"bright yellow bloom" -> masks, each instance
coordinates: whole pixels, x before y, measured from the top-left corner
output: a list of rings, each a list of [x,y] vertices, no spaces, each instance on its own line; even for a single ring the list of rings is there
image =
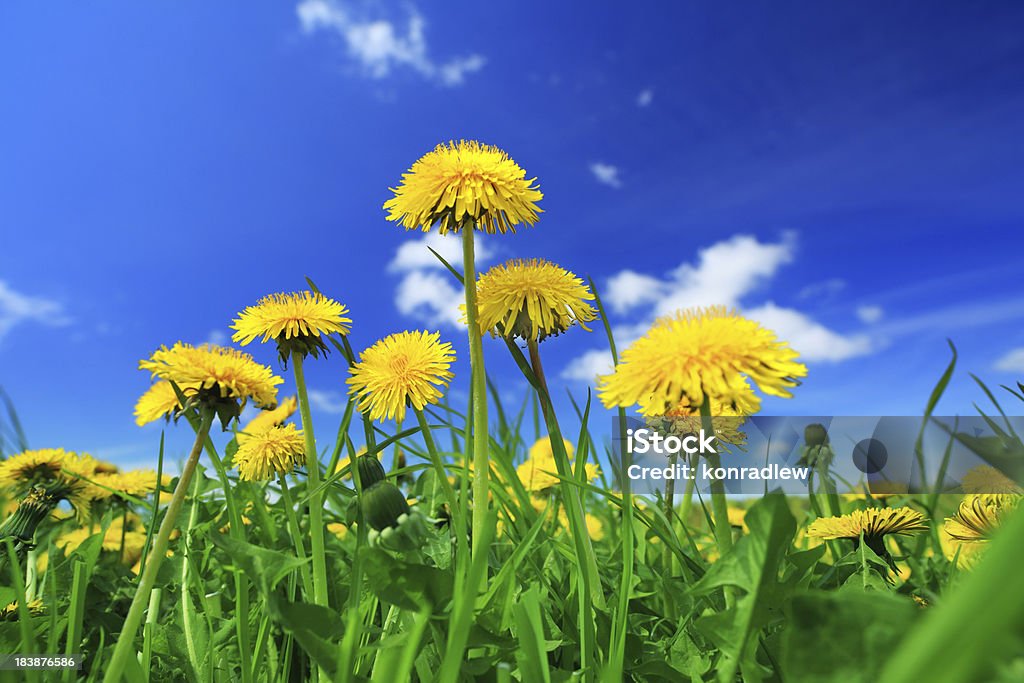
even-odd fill
[[[1019,506],[1022,496],[1014,494],[972,494],[965,497],[954,516],[946,519],[943,528],[943,533],[940,538],[945,556],[951,561],[956,558],[959,566],[969,568],[975,564],[984,552],[993,533],[1002,523],[1006,516]]]
[[[543,196],[535,184],[537,178],[526,180],[524,171],[500,149],[473,140],[439,145],[414,163],[410,170],[405,173],[398,188],[390,188],[395,196],[386,201],[383,208],[388,211],[388,220],[398,223],[408,230],[418,228],[426,232],[439,223],[439,233],[459,232],[465,219],[474,220],[477,229],[491,233],[513,231],[518,224],[534,225],[541,211],[536,204]]]
[[[170,348],[163,346],[152,354],[151,358],[139,362],[139,369],[149,371],[156,377],[175,382],[179,387],[190,386],[201,395],[205,392],[222,399],[237,399],[243,404],[251,397],[259,407],[272,407],[276,405],[277,385],[284,381],[279,377],[274,376],[270,368],[255,362],[251,356],[235,349],[206,344],[198,347],[178,342]]]
[[[292,423],[249,435],[241,444],[233,457],[241,479],[247,480],[266,481],[276,474],[286,474],[293,471],[297,465],[305,463],[305,451],[302,431],[296,429]]]
[[[442,396],[441,388],[446,388],[453,374],[449,369],[455,357],[451,344],[439,341],[440,334],[420,331],[406,331],[387,336],[362,352],[359,361],[349,368],[349,393],[358,398],[358,408],[373,420],[395,419],[400,422],[404,419],[407,403],[420,411],[428,404],[437,403]]]
[[[341,522],[333,522],[327,524],[327,530],[334,535],[340,540],[344,540],[349,532],[349,527],[345,524]]]
[[[103,551],[116,552],[122,549],[122,531],[123,533],[123,554],[121,558],[122,563],[129,566],[133,565],[141,556],[146,540],[147,534],[140,527],[136,516],[130,514],[126,530],[123,517],[117,517],[112,520],[100,543]],[[87,527],[80,527],[64,534],[57,538],[55,542],[58,547],[63,549],[65,555],[69,555],[89,538],[99,533],[99,529],[94,530]]]
[[[245,441],[250,435],[263,432],[280,425],[295,413],[297,406],[297,397],[293,396],[283,400],[275,409],[261,411],[236,434],[236,439],[239,445]]]
[[[538,493],[547,491],[556,486],[560,481],[557,474],[557,466],[549,438],[541,438],[531,447],[528,458],[516,468],[517,476],[527,491]],[[585,463],[585,474],[588,482],[594,481],[599,473],[597,465],[593,463]],[[568,440],[563,439],[568,457],[572,458],[573,446]]]
[[[60,448],[53,449],[26,450],[21,453],[13,455],[0,463],[0,488],[19,488],[23,485],[30,487],[36,483],[44,483],[56,479],[60,474],[69,453]]]
[[[182,409],[178,397],[169,381],[161,380],[151,385],[137,401],[134,412],[136,424],[140,426],[156,421],[162,418],[170,418]],[[186,384],[185,386],[179,385],[179,389],[184,393],[195,389],[195,385]]]
[[[996,468],[988,465],[979,465],[966,472],[961,481],[961,487],[966,494],[1020,494],[1024,493],[1021,487],[1002,472]]]
[[[287,360],[288,353],[293,349],[316,356],[318,352],[328,350],[321,337],[332,333],[347,334],[352,320],[346,316],[348,311],[347,307],[318,293],[304,291],[295,293],[279,293],[264,297],[256,305],[245,308],[233,322],[230,328],[236,330],[231,339],[244,346],[258,338],[264,343],[272,339],[277,341],[283,360]]]
[[[684,401],[690,406],[701,406],[705,395],[738,412],[749,414],[759,409],[759,403],[750,406],[751,381],[767,394],[791,398],[788,389],[798,384],[795,378],[806,376],[806,367],[794,360],[799,355],[786,344],[777,340],[773,332],[720,306],[694,309],[657,320],[648,332],[623,352],[621,361],[613,373],[600,378],[599,394],[606,407],[639,405],[641,414],[651,416],[663,415]]]
[[[867,540],[879,539],[890,534],[907,535],[929,529],[921,512],[905,507],[898,508],[870,508],[858,510],[838,517],[828,517],[816,519],[808,528],[807,533],[809,537],[828,540],[844,538],[851,539],[859,539],[862,533]]]
[[[494,267],[479,277],[477,287],[480,333],[490,332],[491,336],[515,337],[542,340],[549,336],[556,336],[577,322],[586,330],[585,323],[596,318],[596,311],[586,302],[594,300],[594,296],[580,278],[555,264],[539,259],[526,260],[516,259]],[[465,305],[460,305],[463,315],[465,323]]]
[[[155,471],[151,469],[137,469],[126,472],[109,474],[99,473],[92,479],[99,485],[131,496],[140,497],[146,496],[157,489],[157,476]],[[162,478],[162,485],[168,485],[173,478],[165,474]]]

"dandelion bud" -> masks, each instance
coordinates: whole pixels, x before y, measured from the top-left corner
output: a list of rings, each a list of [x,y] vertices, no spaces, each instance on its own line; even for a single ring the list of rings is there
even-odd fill
[[[804,436],[805,442],[808,447],[822,446],[829,444],[828,434],[826,428],[819,423],[815,423],[806,426]]]
[[[385,481],[381,481],[363,490],[361,497],[361,502],[364,514],[370,527],[378,531],[398,526],[400,516],[409,514],[410,508],[403,493],[395,485]]]
[[[361,486],[364,491],[385,480],[386,475],[383,467],[376,457],[377,456],[365,454],[357,457],[357,464]]]

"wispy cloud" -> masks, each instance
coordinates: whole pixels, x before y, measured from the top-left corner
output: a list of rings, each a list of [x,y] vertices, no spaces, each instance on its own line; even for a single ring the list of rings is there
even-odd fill
[[[652,89],[648,88],[641,91],[636,98],[636,105],[642,108],[649,106],[653,100],[654,93]]]
[[[53,327],[69,325],[72,319],[65,313],[63,306],[60,302],[42,297],[32,296],[21,293],[8,286],[6,282],[0,280],[0,341],[17,325],[27,322],[32,322]]]
[[[430,54],[425,35],[426,21],[413,5],[408,6],[408,20],[404,30],[389,19],[361,15],[350,4],[327,0],[304,0],[295,7],[302,29],[308,33],[324,30],[333,32],[344,40],[349,57],[370,77],[378,79],[387,77],[395,68],[407,68],[434,82],[447,86],[459,86],[465,81],[466,75],[481,70],[487,61],[483,56],[475,53],[438,62]]]
[[[313,389],[308,389],[308,397],[312,408],[324,413],[337,414],[344,413],[347,402],[346,396],[338,392]]]
[[[858,317],[863,323],[871,324],[879,322],[884,316],[884,310],[882,307],[875,305],[861,305],[856,311]]]
[[[749,300],[761,286],[774,278],[781,268],[795,259],[797,234],[789,232],[779,242],[762,242],[750,235],[738,235],[700,250],[694,263],[684,262],[663,277],[629,270],[619,272],[610,278],[604,290],[604,299],[614,313],[640,319],[632,323],[615,327],[616,340],[621,345],[629,344],[643,333],[657,317],[695,306],[722,305],[743,310],[744,315],[765,325],[791,344],[806,361],[835,362],[870,353],[874,347],[872,340],[866,333],[846,334],[830,329],[799,310],[780,306],[771,300],[749,305]],[[592,350],[573,360],[561,374],[568,379],[591,381],[595,375],[611,370],[611,358],[607,351]]]
[[[617,189],[622,187],[622,183],[619,177],[620,169],[616,166],[600,162],[595,162],[588,167],[596,180],[601,183]]]
[[[1011,350],[999,358],[993,366],[995,370],[999,371],[1020,373],[1024,372],[1024,346]]]
[[[395,304],[400,313],[423,321],[431,325],[461,327],[459,305],[463,301],[463,293],[457,282],[430,251],[434,250],[456,269],[462,265],[461,243],[457,235],[443,236],[437,233],[430,233],[418,240],[405,241],[398,249],[388,268],[389,272],[400,273],[401,278],[395,292]],[[484,264],[494,256],[486,240],[476,239],[476,264]]]

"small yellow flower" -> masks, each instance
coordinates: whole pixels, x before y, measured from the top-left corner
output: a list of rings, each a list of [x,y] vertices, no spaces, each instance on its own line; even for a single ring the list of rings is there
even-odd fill
[[[995,467],[987,465],[979,465],[966,472],[961,481],[961,487],[966,494],[1014,494],[1021,495],[1024,491],[1020,486]]]
[[[817,518],[808,528],[807,533],[809,537],[828,540],[844,538],[851,539],[859,539],[863,533],[866,540],[879,539],[890,534],[907,535],[929,529],[921,512],[905,507],[898,508],[870,508],[857,510],[849,514],[833,517]]]
[[[244,346],[259,338],[262,343],[273,339],[277,342],[282,363],[286,361],[292,351],[297,351],[303,355],[310,353],[315,357],[322,351],[326,352],[328,348],[321,337],[334,333],[346,335],[350,329],[351,319],[347,317],[348,309],[342,304],[318,293],[304,291],[295,293],[279,293],[264,297],[256,305],[245,308],[233,322],[230,329],[235,330],[232,340]]]
[[[349,368],[350,376],[347,380],[350,394],[358,398],[358,407],[361,412],[368,413],[371,420],[394,419],[401,422],[404,418],[409,403],[417,410],[438,402],[453,375],[449,368],[456,357],[449,343],[439,341],[440,334],[421,331],[405,331],[387,336],[362,352],[359,361]]]
[[[527,181],[525,172],[500,149],[473,141],[461,141],[439,145],[414,163],[410,170],[404,174],[400,186],[391,190],[395,196],[386,201],[383,208],[388,211],[388,219],[408,229],[420,229],[426,233],[437,223],[440,234],[460,231],[464,220],[473,220],[477,229],[489,233],[513,231],[518,224],[534,225],[541,210],[535,204],[544,197],[535,185],[536,178]]]
[[[587,330],[585,323],[596,319],[596,312],[588,302],[594,300],[594,296],[580,278],[555,264],[540,259],[512,260],[494,267],[479,277],[477,288],[480,332],[502,337],[542,340],[549,336],[556,336],[577,322]],[[464,304],[461,308],[465,317]]]
[[[292,424],[288,424],[250,435],[240,446],[234,456],[234,462],[242,480],[263,481],[270,479],[276,474],[286,474],[293,471],[297,465],[305,463],[305,452],[302,432]]]
[[[94,482],[104,487],[135,497],[144,497],[156,490],[157,486],[157,476],[155,471],[151,469],[137,469],[126,472],[109,474],[99,473],[93,478]],[[173,478],[168,475],[163,475],[161,484],[168,485]]]
[[[600,378],[599,394],[606,407],[639,405],[641,414],[649,416],[663,415],[684,401],[690,406],[701,406],[705,395],[738,412],[750,414],[759,409],[759,402],[750,406],[751,381],[767,394],[790,398],[789,388],[798,385],[796,378],[806,376],[806,367],[794,360],[798,354],[786,344],[777,340],[773,332],[720,306],[694,309],[657,320],[647,333],[623,352],[621,361],[613,373]]]
[[[128,527],[124,527],[124,517],[117,517],[112,520],[101,542],[101,549],[108,552],[117,552],[123,549],[121,561],[125,566],[131,566],[140,558],[146,541],[147,535],[138,523],[138,518],[131,514],[128,521]],[[94,535],[98,535],[99,529],[91,529],[87,527],[81,527],[67,532],[56,539],[55,543],[68,556],[85,541]]]
[[[139,368],[150,372],[156,377],[175,382],[180,387],[187,386],[194,387],[187,393],[195,393],[201,400],[227,400],[244,404],[251,397],[259,407],[276,407],[277,385],[284,381],[279,377],[274,376],[270,368],[255,362],[250,355],[231,348],[208,345],[196,347],[179,342],[170,348],[163,346],[152,354],[150,358],[139,362]]]
[[[236,434],[237,444],[241,444],[251,435],[263,432],[281,424],[295,413],[297,406],[297,397],[293,396],[283,400],[275,409],[261,411]]]
[[[174,389],[169,381],[161,380],[151,385],[137,401],[134,412],[136,424],[140,426],[156,421],[162,418],[170,418],[177,414],[182,408]],[[179,385],[179,389],[184,393],[196,389],[195,385]]]
[[[14,601],[0,609],[0,622],[6,622],[17,621],[19,616],[19,605],[18,601]],[[40,616],[46,613],[42,599],[37,598],[26,603],[26,607],[30,616]]]
[[[528,458],[516,468],[517,475],[526,490],[535,493],[543,493],[558,485],[560,481],[557,474],[557,466],[549,438],[541,438],[531,447]],[[593,463],[585,463],[585,470],[587,482],[595,480],[599,473],[597,465]],[[568,457],[572,458],[573,446],[568,440],[563,439]]]
[[[349,527],[345,524],[341,522],[327,523],[327,530],[334,535],[340,540],[344,540],[349,532]]]

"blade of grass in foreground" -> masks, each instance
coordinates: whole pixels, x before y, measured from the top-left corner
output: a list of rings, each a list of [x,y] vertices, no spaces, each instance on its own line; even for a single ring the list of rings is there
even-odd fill
[[[634,560],[633,505],[630,480],[628,476],[620,477],[622,492],[622,508],[623,522],[621,530],[622,569],[618,594],[618,603],[614,612],[611,634],[611,641],[608,650],[606,669],[602,673],[602,679],[610,683],[623,680],[626,637],[628,630],[629,598],[633,585]],[[597,288],[592,278],[588,278],[591,291],[595,297],[595,302],[605,330],[613,363],[617,367],[619,360],[613,333]],[[617,412],[618,425],[620,434],[625,432],[626,420],[625,409],[619,408]],[[624,474],[628,469],[629,455],[623,447],[620,453],[621,460],[620,467]]]

